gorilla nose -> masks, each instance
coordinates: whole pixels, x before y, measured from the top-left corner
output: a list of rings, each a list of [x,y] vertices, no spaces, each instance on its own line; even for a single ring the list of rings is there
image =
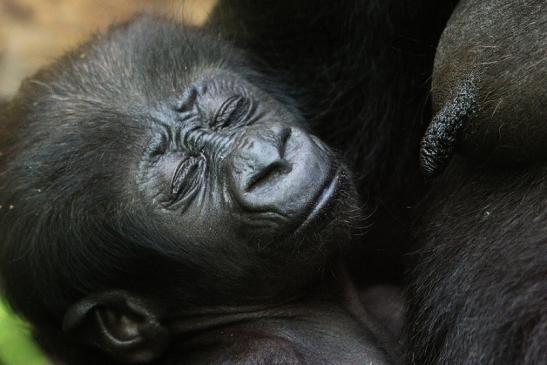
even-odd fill
[[[331,156],[325,148],[309,134],[297,127],[287,128],[280,124],[265,126],[255,125],[246,130],[234,145],[224,167],[227,168],[228,186],[231,196],[245,213],[263,213],[267,215],[272,212],[276,218],[282,217],[282,221],[290,226],[306,214],[333,179],[334,165]],[[257,219],[261,222],[262,217],[249,215],[249,219]]]
[[[236,193],[242,194],[251,193],[258,188],[276,184],[274,182],[291,171],[291,165],[284,157],[285,147],[291,134],[291,129],[286,127],[277,126],[266,129],[251,131],[243,138],[236,151],[233,161],[233,171]]]
[[[261,184],[267,184],[269,180],[273,179],[275,176],[285,174],[291,171],[291,165],[279,155],[275,155],[268,153],[268,149],[265,145],[260,155],[258,155],[254,169],[249,173],[244,175],[242,180],[244,189],[245,192],[249,192]],[[271,153],[275,153],[273,150]]]

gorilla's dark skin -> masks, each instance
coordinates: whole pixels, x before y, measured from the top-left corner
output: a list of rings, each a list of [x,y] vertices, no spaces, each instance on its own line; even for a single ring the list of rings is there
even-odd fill
[[[393,296],[376,295],[375,309],[364,304],[337,262],[363,226],[356,190],[362,194],[371,232],[363,239],[365,256],[353,254],[369,281],[398,279],[402,272],[390,249],[404,243],[407,202],[416,198],[419,180],[416,155],[422,122],[430,118],[426,101],[435,45],[453,2],[399,1],[289,2],[224,1],[205,32],[176,26],[167,21],[147,17],[109,31],[28,80],[1,115],[0,204],[1,267],[4,289],[13,307],[32,322],[42,345],[55,357],[68,364],[150,363],[155,364],[339,364],[398,363],[398,345],[391,330],[400,325],[384,312],[394,304]],[[358,171],[355,189],[349,170]],[[241,47],[246,53],[230,46],[225,39]],[[343,153],[335,155],[327,145]]]
[[[496,0],[464,0],[459,3],[442,35],[435,61],[432,85],[433,110],[436,115],[424,138],[421,155],[422,168],[427,175],[435,175],[441,172],[456,149],[467,156],[476,160],[499,165],[520,164],[547,159],[547,6],[544,0],[518,1]]]
[[[416,211],[415,233],[421,249],[417,254],[409,290],[408,337],[409,345],[408,362],[415,365],[446,364],[547,364],[547,198],[546,90],[547,60],[545,56],[547,36],[547,9],[545,1],[515,1],[507,0],[467,1],[461,3],[451,19],[441,40],[433,80],[434,111],[441,109],[421,144],[435,163],[425,165],[427,173],[440,173],[446,163],[448,168],[433,184],[430,192]],[[451,160],[447,147],[464,151]]]

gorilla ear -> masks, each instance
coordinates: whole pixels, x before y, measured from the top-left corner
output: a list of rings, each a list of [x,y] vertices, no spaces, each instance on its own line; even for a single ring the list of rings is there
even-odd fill
[[[169,343],[169,330],[159,322],[157,310],[140,298],[122,291],[115,291],[102,293],[88,297],[71,306],[65,315],[63,323],[63,329],[66,333],[71,334],[84,343],[101,349],[118,360],[128,363],[144,363],[155,359],[162,355]]]

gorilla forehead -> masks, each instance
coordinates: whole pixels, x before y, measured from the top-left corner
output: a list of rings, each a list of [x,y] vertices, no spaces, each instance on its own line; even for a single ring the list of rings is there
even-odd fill
[[[61,58],[56,64],[25,82],[22,88],[22,94],[33,93],[36,107],[40,101],[53,102],[58,110],[64,111],[67,119],[73,114],[78,114],[76,120],[94,113],[110,111],[130,115],[141,114],[161,101],[179,98],[184,90],[198,77],[221,70],[230,70],[243,77],[252,71],[241,52],[195,28],[151,16],[142,16],[128,23],[116,26],[106,33],[96,35],[92,40]]]
[[[113,96],[122,100],[127,97],[138,102],[151,103],[174,94],[178,96],[181,91],[194,81],[196,75],[202,75],[218,69],[231,69],[241,75],[248,66],[241,53],[228,45],[194,28],[147,16],[138,19],[124,26],[118,27],[112,32],[98,39],[89,50],[91,54],[91,61],[89,66],[93,68],[89,74],[92,78],[99,77],[91,80],[91,92],[101,92],[100,87],[113,90]],[[141,100],[135,100],[136,95]],[[84,61],[84,67],[88,67]]]

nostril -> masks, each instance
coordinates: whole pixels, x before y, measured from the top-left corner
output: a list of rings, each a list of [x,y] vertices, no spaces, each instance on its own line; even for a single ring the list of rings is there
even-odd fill
[[[281,157],[283,158],[285,154],[287,143],[290,137],[292,132],[291,128],[286,127],[282,129],[279,138],[280,143],[279,148],[279,152]]]
[[[245,189],[245,192],[249,192],[258,187],[272,180],[277,176],[287,174],[292,170],[291,164],[284,159],[280,158],[273,161],[268,165],[259,171],[258,171],[252,176],[250,178]]]
[[[285,155],[289,147],[292,129],[280,124],[275,124],[269,128],[256,127],[249,130],[235,149],[232,156],[233,177],[236,184],[237,193],[249,193],[253,190],[259,187],[268,188],[274,188],[287,175],[291,172],[293,167],[289,160]]]

